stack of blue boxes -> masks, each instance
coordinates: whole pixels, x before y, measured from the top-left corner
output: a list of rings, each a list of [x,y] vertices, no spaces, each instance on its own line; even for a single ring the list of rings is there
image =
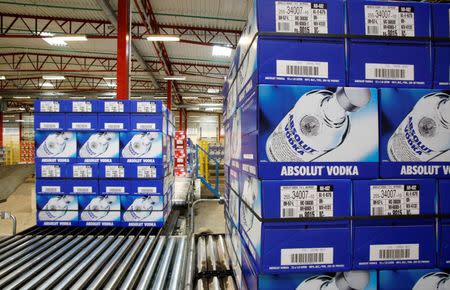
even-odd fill
[[[352,0],[294,0],[288,1],[254,0],[254,4],[231,66],[224,89],[225,171],[225,214],[227,222],[227,246],[231,255],[238,286],[242,289],[411,289],[434,289],[423,281],[450,281],[450,274],[442,271],[450,266],[450,80],[450,35],[449,28],[450,4],[436,4],[402,1]]]
[[[161,227],[170,212],[173,187],[173,116],[160,101],[73,100],[37,100],[35,104],[35,125],[37,220],[39,225],[94,226],[118,226]]]

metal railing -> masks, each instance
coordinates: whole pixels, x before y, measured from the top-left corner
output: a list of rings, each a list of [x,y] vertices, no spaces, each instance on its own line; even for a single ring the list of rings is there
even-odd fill
[[[196,154],[197,158],[196,167],[196,178],[200,179],[200,180],[206,187],[206,188],[212,192],[215,198],[220,198],[219,185],[219,161],[211,157],[207,151],[198,145],[196,145]],[[206,156],[208,160],[213,160],[215,164],[215,183],[213,186],[210,182],[208,177],[206,176],[202,176],[202,175],[199,168],[200,164],[199,156],[200,156],[202,155]]]

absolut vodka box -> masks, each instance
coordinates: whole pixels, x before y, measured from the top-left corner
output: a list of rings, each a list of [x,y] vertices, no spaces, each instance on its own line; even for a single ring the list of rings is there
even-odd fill
[[[140,179],[138,180],[132,180],[131,183],[131,194],[142,195],[163,195],[166,191],[163,190],[166,181],[162,179],[152,180]]]
[[[414,2],[359,0],[357,1],[347,1],[348,27],[351,38],[348,44],[348,64],[349,86],[393,87],[432,88],[432,79],[430,47],[430,4]]]
[[[165,176],[169,174],[169,166],[164,164],[144,163],[134,163],[126,165],[129,166],[129,173],[128,178],[137,179],[161,179],[165,177]]]
[[[118,161],[120,156],[120,150],[119,133],[115,132],[77,132],[77,138],[78,158],[80,162],[85,162],[89,163],[98,162],[109,162]]]
[[[40,226],[56,225],[59,226],[68,226],[77,225],[79,219],[78,210],[78,197],[75,195],[36,195],[37,209],[37,224]]]
[[[100,111],[100,106],[103,105],[102,101],[94,100],[69,100],[71,101],[66,101],[67,103],[67,112],[74,113],[96,113]]]
[[[73,114],[67,114],[66,116],[66,120],[67,130],[70,131],[97,131],[98,127],[98,118],[97,114],[81,113],[75,113]]]
[[[94,179],[99,177],[99,174],[98,163],[69,163],[67,168],[68,172],[68,176],[69,178],[80,179]]]
[[[80,216],[80,220],[79,224],[83,226],[117,226],[121,225],[121,209],[120,196],[112,195],[85,195],[79,196]]]
[[[98,116],[98,131],[107,132],[125,132],[130,130],[130,115],[128,114],[110,114],[100,113]]]
[[[229,188],[228,191],[228,199],[226,200],[226,204],[225,206],[228,213],[233,223],[234,223],[235,227],[239,228],[240,222],[240,216],[239,218],[240,212],[240,208],[241,204],[240,199],[238,193],[233,190],[233,189]]]
[[[143,162],[150,163],[160,164],[164,162],[164,154],[163,153],[165,149],[163,145],[163,141],[164,135],[159,132],[127,132],[125,133],[120,133],[120,144],[121,152],[120,156],[124,162],[131,163],[139,163]]]
[[[53,179],[64,178],[68,178],[67,169],[65,164],[63,163],[47,162],[43,163],[36,160],[35,164],[35,168],[36,178],[48,178]]]
[[[417,268],[427,268],[436,266],[436,225],[435,218],[429,217],[436,214],[435,206],[437,187],[435,181],[430,179],[413,179],[409,180],[374,180],[354,181],[354,215],[365,219],[353,221],[353,269],[394,269]]]
[[[130,105],[130,112],[133,113],[141,113],[145,114],[152,113],[161,113],[166,110],[166,108],[163,102],[158,100],[154,101],[155,100],[149,101],[151,100],[135,100],[133,101],[129,101]]]
[[[67,112],[68,110],[68,101],[62,100],[35,100],[34,104],[34,108],[36,113],[60,113]]]
[[[101,100],[97,101],[99,102],[98,108],[100,113],[129,113],[131,104],[130,101],[109,100]]]
[[[99,182],[99,193],[103,195],[127,195],[131,193],[131,182],[130,180],[110,179],[100,179]]]
[[[365,88],[341,88],[290,86],[277,86],[261,85],[253,96],[245,101],[242,110],[242,137],[243,141],[242,152],[242,167],[244,171],[263,179],[295,179],[300,177],[313,179],[332,178],[350,178],[354,179],[369,178],[376,178],[378,174],[378,139],[376,133],[378,129],[378,97],[377,90]],[[257,140],[254,136],[245,141],[249,134],[257,134]],[[253,103],[246,107],[246,101]],[[255,127],[257,123],[257,130],[250,133]]]
[[[450,4],[446,3],[433,3],[432,8],[433,38],[434,38],[433,46],[434,54],[434,88],[449,89],[450,87]]]
[[[167,121],[162,114],[131,114],[130,119],[130,131],[145,131],[160,132],[167,133],[167,129],[168,125]]]
[[[436,178],[450,178],[450,96],[448,92],[437,90],[391,89],[380,89],[381,152],[381,176],[385,178],[421,178],[425,177]]]
[[[96,195],[100,194],[99,188],[99,184],[97,179],[66,179],[65,182],[68,189],[68,193],[70,194],[83,195],[83,194]]]
[[[450,180],[440,180],[438,184],[439,184],[439,214],[443,215],[439,222],[440,229],[439,236],[439,249],[438,253],[439,261],[439,266],[445,268],[449,268],[450,264]]]
[[[59,195],[65,195],[70,193],[70,189],[67,185],[66,180],[56,179],[36,179],[36,193],[39,194],[44,194],[48,195],[52,194]]]
[[[121,196],[122,218],[122,225],[128,226],[145,227],[162,227],[165,220],[165,215],[169,209],[161,210],[156,210],[157,206],[162,203],[161,197],[155,196]]]
[[[379,290],[438,290],[442,289],[445,290],[450,289],[450,273],[442,269],[412,269],[410,270],[380,271],[378,275],[379,285]]]
[[[99,171],[99,178],[106,179],[117,179],[132,178],[132,170],[130,165],[125,163],[99,163],[98,169]]]
[[[59,162],[63,163],[68,162],[72,159],[76,158],[77,154],[77,137],[75,133],[71,132],[44,132],[37,131],[35,134],[35,157],[39,160],[43,162]]]
[[[61,113],[35,113],[34,116],[34,127],[35,131],[62,131],[66,130],[67,126],[66,125],[66,115]]]

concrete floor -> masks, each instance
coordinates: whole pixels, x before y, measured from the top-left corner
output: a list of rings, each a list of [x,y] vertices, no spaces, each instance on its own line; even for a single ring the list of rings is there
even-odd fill
[[[223,204],[219,204],[215,202],[208,202],[206,203],[202,203],[197,206],[195,212],[195,233],[207,232],[218,233],[225,233],[225,228],[224,209]]]

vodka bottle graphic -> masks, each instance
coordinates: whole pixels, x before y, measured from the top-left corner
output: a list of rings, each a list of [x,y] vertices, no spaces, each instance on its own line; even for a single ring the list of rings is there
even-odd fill
[[[329,276],[323,275],[315,276],[308,279],[302,282],[295,290],[362,290],[366,288],[370,280],[370,276],[369,272],[365,271],[351,271],[349,272],[345,272],[337,273],[334,278]]]
[[[412,290],[450,290],[450,275],[447,273],[441,272],[437,272],[435,273],[430,273],[425,275],[418,280]]]
[[[266,143],[266,151],[269,161],[274,162],[305,162],[312,161],[340,146],[346,138],[350,128],[349,114],[358,110],[368,104],[371,98],[370,89],[366,88],[338,88],[335,94],[327,90],[317,90],[309,92],[302,96],[297,102],[294,107],[283,119],[278,125],[269,137]]]
[[[108,148],[110,143],[115,137],[115,133],[107,132],[103,132],[101,133],[97,133],[90,136],[87,142],[84,143],[79,152],[80,158],[88,158],[97,157],[106,152]]]
[[[125,221],[139,221],[143,220],[152,214],[153,210],[153,206],[159,202],[159,198],[154,196],[150,196],[146,197],[142,197],[135,199],[124,214],[124,217],[123,215]]]
[[[116,199],[116,197],[110,196],[100,196],[92,199],[81,215],[82,220],[91,221],[96,220],[100,220],[105,217],[107,216],[111,209],[111,204],[113,204]]]
[[[257,183],[256,179],[249,176],[244,181],[242,196],[248,206],[254,209],[254,205],[256,200],[257,188]],[[242,225],[246,231],[248,231],[252,228],[254,219],[254,215],[253,214],[247,206],[243,205],[242,206],[242,215],[241,219]]]
[[[61,155],[64,151],[66,149],[67,141],[73,138],[73,132],[57,132],[55,133],[50,133],[44,141],[38,148],[36,153],[37,157],[57,157]]]
[[[39,213],[39,219],[42,220],[57,220],[63,217],[68,212],[69,206],[74,201],[75,197],[73,196],[64,195],[62,196],[57,196],[50,198]]]
[[[426,162],[432,160],[450,149],[450,96],[443,93],[436,93],[426,95],[419,100],[411,111],[402,122],[389,140],[387,147],[390,161],[419,162]]]
[[[122,157],[127,158],[136,158],[141,157],[148,153],[150,151],[153,141],[156,139],[157,133],[153,132],[149,132],[145,133],[141,133],[133,136],[133,138],[126,145],[122,152]]]

